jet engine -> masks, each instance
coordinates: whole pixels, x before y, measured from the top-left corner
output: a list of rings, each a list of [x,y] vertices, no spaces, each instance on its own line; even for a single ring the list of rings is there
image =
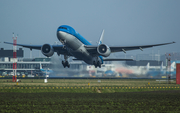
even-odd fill
[[[52,46],[49,44],[45,44],[41,47],[41,51],[43,54],[44,55],[48,57],[50,57],[54,54],[54,50]]]
[[[111,50],[110,50],[109,46],[108,46],[104,44],[100,44],[97,48],[97,52],[102,56],[107,57],[111,54]]]

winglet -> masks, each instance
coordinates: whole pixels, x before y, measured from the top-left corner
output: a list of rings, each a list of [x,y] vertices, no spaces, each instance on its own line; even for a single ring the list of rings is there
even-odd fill
[[[102,44],[103,42],[104,32],[104,28],[101,35],[101,36],[99,40],[98,45]]]

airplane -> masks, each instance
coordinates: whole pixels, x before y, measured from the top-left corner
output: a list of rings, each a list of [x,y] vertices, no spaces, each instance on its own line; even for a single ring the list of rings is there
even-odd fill
[[[50,68],[46,69],[42,68],[42,64],[40,62],[40,70],[43,74],[48,75],[52,74],[53,72],[53,70],[49,69]]]
[[[45,43],[47,44],[39,45],[34,45],[20,44],[16,44],[17,46],[21,46],[26,48],[30,48],[30,50],[34,49],[41,50],[42,54],[48,57],[50,57],[56,52],[58,56],[60,55],[64,55],[64,61],[61,62],[65,69],[65,67],[70,67],[68,60],[69,59],[67,58],[72,56],[76,58],[72,60],[81,60],[85,62],[90,65],[94,65],[96,69],[97,67],[101,68],[101,63],[102,65],[104,61],[131,61],[134,59],[105,59],[102,57],[108,57],[111,53],[118,52],[122,52],[127,53],[125,52],[131,50],[140,49],[142,52],[144,48],[149,48],[149,47],[165,45],[175,43],[175,42],[166,43],[149,45],[131,46],[108,46],[108,45],[103,43],[104,30],[103,30],[98,43],[97,45],[93,45],[79,34],[75,29],[70,26],[66,25],[62,25],[58,27],[57,32],[57,36],[58,40],[63,44],[61,45],[52,45]],[[13,45],[13,43],[5,42],[4,43]]]
[[[146,74],[148,77],[150,76],[153,77],[160,77],[166,74],[166,70],[162,67],[165,67],[163,65],[163,61],[160,67],[160,69],[153,68],[149,69],[150,65],[150,63]]]
[[[172,61],[171,64],[169,73],[168,71],[167,74],[171,76],[172,77],[176,77],[176,61]]]
[[[156,77],[158,77],[166,75],[175,76],[176,74],[176,68],[175,70],[176,66],[176,63],[174,62],[171,63],[170,68],[171,69],[167,69],[165,68],[164,70],[163,66],[164,68],[163,63],[163,61],[160,68],[161,69],[148,69],[147,73],[145,73],[149,76]]]

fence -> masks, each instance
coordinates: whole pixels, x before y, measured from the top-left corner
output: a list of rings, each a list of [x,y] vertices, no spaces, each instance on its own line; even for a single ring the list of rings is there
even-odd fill
[[[20,87],[16,86],[18,87],[0,87],[0,89],[164,89],[167,88],[165,89],[176,88],[180,88],[180,87]]]

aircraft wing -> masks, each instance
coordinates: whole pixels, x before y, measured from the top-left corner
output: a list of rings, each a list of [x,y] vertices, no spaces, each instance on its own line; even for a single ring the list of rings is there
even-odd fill
[[[52,45],[53,48],[55,52],[58,52],[58,54],[69,54],[67,50],[65,49],[63,45]],[[41,50],[41,47],[44,45],[35,45],[21,44],[17,44],[15,45],[20,46],[31,49],[32,51],[32,49]],[[13,43],[8,42],[4,42],[4,43],[13,45]]]
[[[121,52],[122,51],[126,53],[126,51],[139,49],[142,50],[146,48],[150,48],[151,47],[165,45],[174,43],[176,42],[171,42],[169,43],[163,43],[159,44],[147,45],[133,46],[111,46],[109,47],[112,53],[117,52]],[[93,55],[98,55],[97,48],[98,46],[89,45],[85,45],[86,48],[89,53]]]

